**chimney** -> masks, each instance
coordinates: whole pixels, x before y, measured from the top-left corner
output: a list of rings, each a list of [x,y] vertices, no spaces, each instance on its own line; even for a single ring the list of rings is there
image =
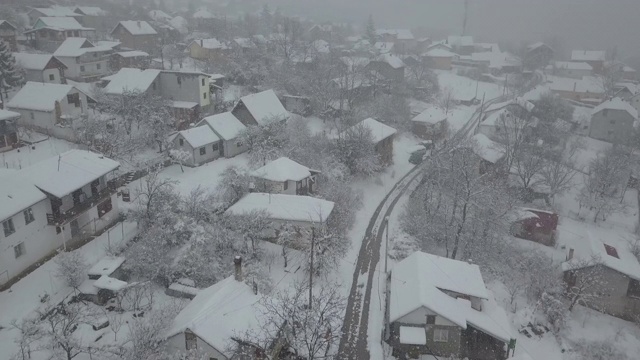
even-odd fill
[[[573,258],[574,254],[574,249],[572,248],[569,249],[569,253],[567,259],[567,260],[571,260]]]
[[[258,286],[256,282],[255,283],[255,279],[252,284],[253,291],[254,295],[257,295],[258,293]]]
[[[203,47],[203,39],[200,39],[200,46]]]
[[[243,282],[242,263],[242,257],[240,256],[235,256],[234,260],[235,270],[235,280],[239,282]]]

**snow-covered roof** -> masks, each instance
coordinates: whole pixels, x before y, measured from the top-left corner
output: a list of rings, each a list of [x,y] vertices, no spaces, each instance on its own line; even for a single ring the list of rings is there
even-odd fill
[[[386,53],[390,52],[393,48],[394,47],[394,43],[392,42],[377,42],[374,44],[374,48],[379,52],[382,53]]]
[[[426,329],[423,327],[400,326],[399,331],[399,340],[401,344],[412,345],[426,345]]]
[[[592,71],[593,67],[587,63],[586,62],[568,61],[556,61],[554,64],[557,69],[577,70]]]
[[[571,61],[605,61],[606,57],[606,51],[598,51],[578,50],[574,50],[571,54]]]
[[[251,174],[251,176],[275,182],[294,181],[299,181],[311,176],[310,169],[286,157],[281,157],[255,170]]]
[[[483,51],[496,52],[498,53],[501,52],[498,44],[496,43],[476,43],[474,44],[477,49],[482,49]]]
[[[474,152],[483,159],[491,163],[495,163],[505,156],[505,151],[502,145],[491,140],[485,135],[481,133],[477,133],[472,138],[476,146],[473,146]]]
[[[571,92],[603,94],[604,92],[602,81],[595,77],[591,76],[583,76],[582,79],[573,79],[554,76],[548,76],[547,78],[549,82],[548,85],[550,90],[555,91]]]
[[[124,257],[120,257],[106,256],[88,270],[87,274],[90,276],[110,276],[114,272],[124,263],[125,259]]]
[[[212,14],[212,13],[205,9],[198,9],[192,16],[193,18],[200,19],[212,19],[216,17]]]
[[[558,243],[566,247],[567,251],[574,249],[573,258],[561,264],[564,271],[581,268],[579,267],[594,265],[590,260],[595,260],[607,267],[628,276],[633,279],[640,280],[640,264],[635,256],[629,249],[631,243],[635,242],[635,235],[619,229],[606,229],[586,223],[566,218],[563,218],[558,227]]]
[[[127,51],[119,52],[115,53],[120,56],[125,58],[140,57],[148,57],[149,55],[148,53],[141,51],[137,50],[133,50],[131,51]]]
[[[240,336],[249,330],[261,331],[261,321],[265,310],[259,301],[264,295],[255,295],[251,288],[243,282],[238,282],[231,276],[205,289],[200,290],[191,302],[177,315],[168,331],[165,333],[165,337],[169,338],[189,330],[209,345],[229,358],[233,355],[229,346],[232,337]]]
[[[458,55],[450,51],[440,48],[434,48],[430,50],[428,50],[425,54],[424,52],[424,56],[431,57],[454,57]]]
[[[168,24],[175,28],[182,34],[187,34],[189,30],[189,22],[184,17],[180,16],[176,16],[169,20]]]
[[[55,108],[55,102],[61,100],[70,92],[75,88],[73,86],[66,84],[45,83],[33,82],[27,82],[20,90],[7,104],[7,108],[12,109],[22,109],[40,111],[53,111]]]
[[[629,103],[617,97],[612,99],[608,100],[597,106],[592,110],[592,115],[596,114],[604,110],[619,110],[628,112],[634,119],[638,120],[638,111]]]
[[[108,276],[103,275],[93,283],[93,286],[99,289],[103,289],[112,291],[116,292],[125,289],[128,285],[128,283]]]
[[[3,120],[5,120],[16,119],[20,117],[20,113],[15,112],[3,109],[0,109],[0,121]]]
[[[413,40],[414,36],[410,29],[380,29],[376,30],[376,35],[382,35],[389,34],[394,36],[399,40]]]
[[[54,57],[50,54],[42,54],[20,53],[13,53],[14,58],[20,67],[27,70],[43,70],[51,60]],[[60,62],[60,65],[66,68],[66,66]]]
[[[447,119],[447,115],[443,109],[439,107],[435,106],[434,107],[430,107],[423,111],[412,119],[412,121],[425,123],[432,124],[436,124]]]
[[[82,14],[90,16],[104,16],[108,14],[107,11],[104,10],[99,7],[89,6],[79,6],[75,8],[80,11]]]
[[[173,107],[171,108],[188,109],[192,109],[200,104],[197,102],[184,101],[172,100],[168,100],[167,102],[168,106]]]
[[[546,47],[550,49],[552,49],[551,47],[546,44],[542,42],[536,42],[527,46],[527,51],[532,51],[541,47]]]
[[[4,27],[8,27],[13,29],[14,30],[18,29],[17,28],[17,27],[8,21],[6,20],[0,20],[0,28]]]
[[[157,33],[149,23],[145,21],[138,21],[131,20],[127,21],[120,21],[119,24],[130,33],[133,35],[153,35]]]
[[[490,68],[500,69],[505,66],[512,65],[520,65],[520,60],[514,56],[508,53],[504,52],[497,52],[489,51],[487,52],[480,52],[472,53],[470,57],[471,61],[477,62],[488,63]]]
[[[469,325],[489,335],[506,343],[508,343],[512,337],[512,329],[508,318],[504,310],[497,303],[493,296],[489,296],[488,300],[483,298],[481,311],[473,309],[469,300],[463,299],[456,299],[466,311],[466,320]]]
[[[78,57],[90,52],[107,52],[112,51],[112,47],[104,45],[100,46],[94,46],[88,39],[79,37],[70,37],[65,40],[56,50],[54,53],[54,56],[63,57]]]
[[[61,6],[53,6],[48,8],[34,8],[33,10],[37,11],[46,16],[51,17],[71,17],[75,16],[78,17],[82,14],[75,13],[73,7]]]
[[[360,126],[367,128],[371,131],[372,139],[374,143],[378,143],[383,140],[395,134],[397,130],[376,120],[372,118],[367,118],[358,123],[353,127]]]
[[[333,202],[308,196],[291,195],[283,194],[249,193],[229,208],[226,213],[232,215],[246,215],[253,211],[258,211],[262,210],[266,211],[271,219],[277,220],[307,222],[320,224],[325,222],[333,210],[334,206]]]
[[[312,48],[317,52],[322,54],[326,54],[330,52],[330,46],[328,42],[324,40],[320,39],[316,40],[311,43]]]
[[[509,221],[512,222],[520,221],[530,219],[535,219],[540,217],[535,213],[527,209],[521,208],[514,208],[506,216]]]
[[[272,89],[244,96],[240,100],[245,106],[259,125],[263,125],[273,121],[277,121],[286,119],[290,116],[288,112],[284,107]],[[239,103],[235,105],[238,106]]]
[[[93,30],[95,29],[83,27],[75,18],[71,17],[40,17],[34,25],[34,29],[44,28],[48,28],[56,30]]]
[[[35,187],[26,177],[22,175],[21,171],[17,171],[3,174],[0,189],[0,202],[3,206],[0,206],[0,222],[20,212],[37,203],[46,199],[46,195]]]
[[[459,46],[470,46],[474,44],[473,37],[471,36],[457,36],[453,35],[447,37],[447,44],[458,47]]]
[[[161,10],[150,10],[148,13],[149,17],[153,20],[158,21],[167,21],[171,19],[172,17],[163,11]]]
[[[206,39],[197,39],[192,41],[192,44],[195,43],[205,49],[228,49],[228,46],[217,39],[213,38],[210,38]]]
[[[118,73],[102,78],[110,81],[109,84],[104,88],[104,92],[108,94],[122,94],[126,91],[145,92],[159,75],[161,71],[157,69],[147,69],[143,70],[134,68],[121,68]]]
[[[256,46],[253,41],[249,38],[234,38],[233,41],[235,43],[242,48],[245,48],[249,49],[256,48]]]
[[[180,131],[178,134],[182,136],[193,148],[197,148],[220,141],[220,139],[213,131],[209,126],[204,125]]]
[[[397,69],[405,67],[405,65],[403,61],[399,57],[392,54],[386,53],[378,56],[377,61],[385,62],[385,63],[389,64],[392,68]]]
[[[231,112],[226,112],[203,118],[198,124],[199,125],[207,124],[218,136],[225,140],[231,140],[237,138],[241,132],[245,130],[246,126],[239,121]]]

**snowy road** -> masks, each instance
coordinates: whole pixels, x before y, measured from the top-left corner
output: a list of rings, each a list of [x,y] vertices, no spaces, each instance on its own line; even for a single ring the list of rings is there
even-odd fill
[[[338,355],[338,359],[371,359],[368,344],[368,328],[370,304],[373,280],[380,257],[380,251],[385,230],[387,226],[385,219],[390,216],[397,203],[414,181],[421,179],[423,165],[418,165],[398,181],[378,206],[367,226],[355,268],[351,290],[349,295]],[[472,134],[480,120],[480,106],[469,119],[467,123],[453,136],[457,138],[464,138]],[[485,103],[485,107],[494,102],[498,102],[503,98],[499,97]]]

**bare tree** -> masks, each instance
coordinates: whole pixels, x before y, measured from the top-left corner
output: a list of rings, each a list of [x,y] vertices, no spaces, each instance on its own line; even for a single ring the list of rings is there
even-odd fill
[[[24,360],[31,359],[31,355],[32,351],[38,351],[39,349],[36,343],[43,337],[39,325],[38,320],[33,318],[25,318],[19,322],[15,320],[11,322],[11,327],[19,332],[19,336],[16,338],[15,342],[19,348],[19,352],[15,354],[12,359],[19,360]]]
[[[62,252],[58,254],[54,260],[57,267],[56,272],[56,276],[61,279],[64,280],[67,285],[77,290],[78,288],[86,278],[86,271],[88,267],[87,263],[83,255],[80,251],[73,251],[69,252]]]
[[[577,172],[576,168],[578,167],[576,159],[580,145],[578,141],[573,141],[568,146],[564,154],[556,157],[550,157],[546,159],[540,171],[541,183],[548,188],[552,199],[555,199],[555,196],[559,195],[569,190],[573,185],[573,180]]]
[[[597,255],[589,259],[575,259],[569,262],[569,269],[565,271],[565,280],[567,283],[567,295],[569,299],[569,312],[577,305],[582,305],[588,307],[598,305],[594,302],[602,298],[608,293],[604,269],[601,264],[601,260]]]
[[[496,132],[497,130],[496,140],[503,146],[505,153],[505,165],[508,170],[512,168],[515,161],[520,155],[527,156],[523,152],[528,140],[528,132],[530,128],[532,116],[523,109],[520,111],[506,111],[500,115],[496,122]]]
[[[527,146],[522,148],[520,153],[515,156],[514,163],[514,168],[524,190],[529,191],[541,182],[540,174],[544,168],[545,162],[543,158],[540,155],[537,147],[533,146]]]
[[[36,311],[42,321],[39,325],[39,333],[42,337],[41,340],[45,349],[57,357],[71,360],[77,356],[88,351],[88,345],[83,338],[80,331],[76,331],[80,325],[89,323],[94,316],[81,304],[66,304],[63,302],[57,305],[49,305],[42,310]]]

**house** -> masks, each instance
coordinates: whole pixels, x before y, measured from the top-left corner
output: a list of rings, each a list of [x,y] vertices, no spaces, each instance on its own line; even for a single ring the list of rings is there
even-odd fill
[[[547,66],[545,69],[547,73],[561,77],[565,77],[577,79],[581,79],[585,76],[591,76],[593,72],[593,67],[586,62],[557,61],[552,64]]]
[[[47,83],[27,82],[13,98],[7,103],[7,109],[21,114],[19,125],[56,137],[71,141],[75,141],[75,134],[72,127],[74,120],[87,113],[88,95],[71,85]]]
[[[221,148],[220,139],[209,126],[203,125],[180,131],[169,138],[173,146],[172,152],[183,152],[184,154],[175,155],[181,159],[181,163],[192,166],[198,166],[216,159],[221,156]]]
[[[248,95],[241,98],[231,111],[232,114],[246,126],[257,125],[263,126],[275,121],[286,121],[291,116],[284,107],[272,89]]]
[[[478,266],[473,264],[417,251],[393,266],[387,280],[387,305],[385,339],[393,349],[393,355],[397,358],[418,358],[422,355],[433,355],[443,358],[467,358],[481,360],[503,360],[507,358],[506,346],[514,336],[507,316],[486,287]]]
[[[640,88],[637,84],[629,82],[620,82],[613,85],[614,96],[628,102],[637,94],[640,92]]]
[[[478,127],[478,132],[485,135],[492,140],[500,142],[504,139],[504,134],[510,133],[512,137],[521,132],[523,136],[527,137],[531,132],[533,128],[537,127],[539,120],[530,114],[535,105],[528,101],[521,98],[517,98],[514,100],[510,101],[503,107],[495,111],[488,110]]]
[[[155,54],[159,52],[159,36],[156,30],[146,21],[120,21],[111,32],[111,36],[121,42],[122,46],[132,49],[144,51],[148,53]]]
[[[589,137],[600,140],[606,141],[612,143],[624,143],[633,136],[638,118],[638,111],[630,104],[619,98],[615,98],[604,102],[593,109],[592,112],[589,130]]]
[[[301,229],[323,228],[330,219],[334,206],[334,202],[303,195],[275,194],[261,193],[253,192],[246,195],[226,210],[225,214],[235,216],[249,215],[253,212],[260,211],[264,211],[269,220],[272,222],[271,227],[274,232],[268,235],[275,237],[279,229],[284,225],[289,224]]]
[[[231,48],[224,43],[214,38],[210,38],[208,39],[197,39],[192,41],[187,47],[190,57],[200,60],[218,60],[222,59],[227,56],[231,52]]]
[[[211,29],[214,25],[215,17],[212,13],[205,9],[200,9],[195,12],[191,16],[193,19],[197,28],[205,30]]]
[[[99,7],[93,6],[76,6],[73,12],[82,16],[78,19],[84,26],[98,29],[102,31],[108,31],[110,22],[109,16],[108,12]]]
[[[392,54],[380,54],[376,59],[370,61],[366,68],[379,74],[384,78],[390,81],[396,82],[400,82],[404,81],[405,71],[405,65],[403,61],[397,56]]]
[[[40,7],[31,9],[27,14],[30,24],[34,24],[39,18],[44,17],[72,17],[76,19],[80,19],[83,14],[76,13],[73,7],[59,6],[53,6],[46,8]]]
[[[393,163],[393,141],[397,130],[372,118],[367,118],[346,130],[347,132],[351,131],[356,133],[360,133],[363,131],[370,131],[371,139],[375,145],[375,151],[378,155],[381,163],[384,165],[388,165]]]
[[[130,286],[135,286],[136,283],[129,284],[126,282],[129,277],[126,271],[122,270],[122,266],[125,261],[125,257],[116,257],[108,255],[101,259],[87,271],[87,279],[81,283],[78,289],[81,299],[93,302],[99,305],[105,305],[109,299],[114,298],[118,292],[125,289]]]
[[[175,29],[183,36],[187,35],[189,32],[189,23],[184,17],[180,16],[175,16],[168,22],[169,26],[173,27]]]
[[[428,66],[434,69],[445,70],[452,70],[452,60],[457,59],[458,55],[448,50],[440,48],[435,47],[427,51],[422,55],[426,60]]]
[[[119,217],[116,189],[110,181],[119,164],[99,154],[81,150],[71,150],[56,156],[49,158],[2,177],[3,185],[0,190],[3,205],[0,209],[0,221],[3,225],[3,230],[0,234],[3,245],[0,255],[0,285],[5,284],[58,249],[89,238],[115,222]]]
[[[238,55],[243,56],[254,54],[257,52],[258,48],[251,38],[234,38],[229,44],[230,48]]]
[[[327,41],[331,40],[333,32],[333,26],[330,24],[316,24],[307,30],[308,36],[311,40],[323,40]]]
[[[594,73],[601,74],[604,70],[604,66],[606,59],[606,52],[604,51],[573,50],[571,54],[571,61],[576,62],[585,62],[589,64],[593,69]]]
[[[238,256],[234,260],[235,268],[235,274],[207,288],[201,290],[174,319],[170,327],[165,334],[165,346],[168,353],[183,353],[196,350],[209,359],[227,360],[236,359],[238,347],[251,345],[237,341],[237,337],[249,331],[256,334],[272,332],[264,328],[266,310],[260,300],[267,294],[259,294],[256,287],[251,287],[243,281],[242,258]]]
[[[111,72],[108,65],[109,59],[113,52],[112,48],[106,45],[96,46],[86,38],[76,37],[67,39],[54,51],[54,56],[67,66],[65,74],[66,78],[76,81],[83,82],[92,82],[98,80]]]
[[[91,39],[95,39],[95,29],[86,27],[82,25],[73,17],[41,17],[35,23],[32,29],[25,32],[27,39],[31,46],[39,50],[49,52],[53,52],[68,38],[77,38],[79,37]]]
[[[613,231],[604,229],[584,222],[580,222],[564,217],[558,228],[558,244],[565,250],[566,260],[562,265],[566,285],[568,291],[582,283],[588,284],[588,294],[600,294],[591,298],[585,305],[595,310],[631,321],[635,318],[640,310],[640,265],[637,258],[629,249],[636,240],[634,235],[619,229]],[[588,278],[597,279],[591,282]]]
[[[532,70],[544,68],[548,65],[553,58],[555,53],[554,49],[548,45],[542,42],[537,42],[527,46],[525,51],[524,58],[524,65],[526,69]]]
[[[0,40],[6,43],[9,47],[10,51],[17,51],[17,27],[8,21],[4,20],[0,20]]]
[[[508,216],[511,221],[510,231],[516,237],[536,242],[549,246],[554,246],[556,238],[556,231],[558,224],[558,215],[553,212],[544,210],[525,208],[516,208]]]
[[[148,13],[149,18],[152,20],[159,22],[167,22],[172,19],[172,16],[168,15],[168,14],[161,10],[150,10]]]
[[[604,99],[605,95],[602,80],[593,76],[585,76],[581,79],[574,79],[552,76],[548,76],[548,87],[552,92],[565,99],[591,104],[599,104]]]
[[[13,54],[17,63],[24,71],[26,81],[58,83],[59,84],[66,82],[65,73],[67,66],[57,58],[55,56],[48,54],[15,53],[14,53]]]
[[[0,109],[0,152],[2,152],[10,150],[17,146],[19,141],[17,131],[17,122],[20,117],[20,114],[15,112],[6,110]]]
[[[417,46],[417,41],[414,36],[410,29],[377,29],[376,32],[377,37],[381,39],[382,42],[387,43],[394,43],[393,51],[399,54],[406,54],[412,52]]]
[[[414,117],[412,120],[412,130],[415,135],[426,140],[437,141],[443,139],[446,135],[448,130],[447,115],[443,108],[436,107],[430,107]]]
[[[500,172],[502,168],[502,160],[504,159],[506,152],[502,145],[489,139],[487,136],[481,133],[478,133],[471,137],[472,145],[472,150],[479,159],[478,168],[478,172],[480,175],[491,172]]]
[[[150,67],[151,63],[151,58],[149,54],[145,52],[137,50],[130,51],[121,51],[113,53],[109,59],[109,70],[116,72],[123,68],[131,68],[146,69]]]
[[[383,42],[379,41],[381,42],[376,42],[373,47],[376,52],[380,54],[386,54],[394,52],[394,48],[395,44],[392,42]]]
[[[233,157],[244,152],[248,149],[247,145],[242,142],[239,137],[246,128],[231,112],[227,112],[219,114],[206,117],[196,124],[196,126],[208,125],[221,140],[220,155],[229,158]]]
[[[268,163],[261,167],[251,172],[251,175],[254,179],[255,191],[278,194],[301,195],[307,195],[312,192],[316,183],[316,176],[320,171],[310,169],[286,157],[282,157]]]
[[[471,55],[475,50],[474,40],[472,36],[448,36],[445,43],[451,47],[453,51],[460,55]]]
[[[460,56],[460,60],[465,62],[480,69],[481,71],[490,73],[496,76],[505,73],[519,73],[522,69],[522,63],[520,59],[506,52],[492,52],[475,52],[468,56]]]

